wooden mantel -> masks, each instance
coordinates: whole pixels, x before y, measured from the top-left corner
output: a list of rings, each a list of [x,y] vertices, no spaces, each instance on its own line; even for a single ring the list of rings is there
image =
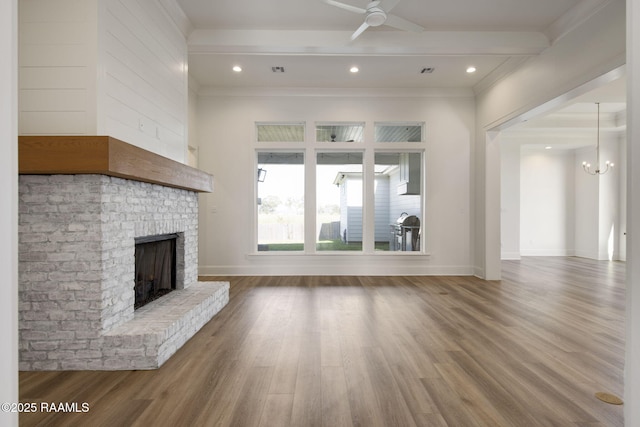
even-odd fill
[[[199,192],[213,192],[213,177],[207,173],[108,136],[19,136],[19,174],[99,174],[157,184]]]

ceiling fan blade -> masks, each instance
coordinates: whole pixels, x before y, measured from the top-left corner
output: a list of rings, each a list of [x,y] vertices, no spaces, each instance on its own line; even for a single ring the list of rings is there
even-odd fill
[[[387,13],[391,11],[400,1],[401,0],[382,0],[378,7],[382,8]]]
[[[360,14],[365,14],[367,10],[357,7],[343,3],[333,0],[322,0],[324,3],[352,12]]]
[[[394,15],[387,15],[387,19],[384,23],[384,25],[390,26],[395,28],[407,31],[416,32],[420,32],[425,31],[423,27],[419,25],[399,17]]]
[[[352,35],[351,38],[352,42],[354,40],[366,30],[369,26],[365,21]]]

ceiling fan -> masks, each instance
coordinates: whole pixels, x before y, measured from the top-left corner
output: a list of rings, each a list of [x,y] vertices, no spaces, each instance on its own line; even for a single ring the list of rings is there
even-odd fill
[[[370,2],[365,9],[333,0],[322,0],[327,4],[352,12],[365,15],[363,24],[351,35],[351,40],[355,40],[360,35],[369,27],[376,27],[381,25],[385,25],[407,31],[416,32],[420,32],[425,29],[419,25],[394,15],[388,13],[398,4],[400,0],[378,0]]]

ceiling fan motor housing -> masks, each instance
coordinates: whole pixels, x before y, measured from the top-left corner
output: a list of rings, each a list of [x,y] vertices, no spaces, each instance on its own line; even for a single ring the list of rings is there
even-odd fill
[[[382,25],[386,21],[387,17],[386,13],[381,9],[377,7],[373,7],[367,10],[367,14],[365,18],[365,22],[370,26],[374,27]]]

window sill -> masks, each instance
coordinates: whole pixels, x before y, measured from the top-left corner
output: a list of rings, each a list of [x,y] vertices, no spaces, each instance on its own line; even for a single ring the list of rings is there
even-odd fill
[[[267,257],[271,256],[304,257],[312,257],[317,256],[321,257],[326,256],[343,256],[364,257],[368,256],[379,257],[431,257],[431,252],[405,251],[378,251],[370,253],[367,253],[359,251],[332,251],[314,252],[292,251],[256,251],[247,253],[247,257]]]

